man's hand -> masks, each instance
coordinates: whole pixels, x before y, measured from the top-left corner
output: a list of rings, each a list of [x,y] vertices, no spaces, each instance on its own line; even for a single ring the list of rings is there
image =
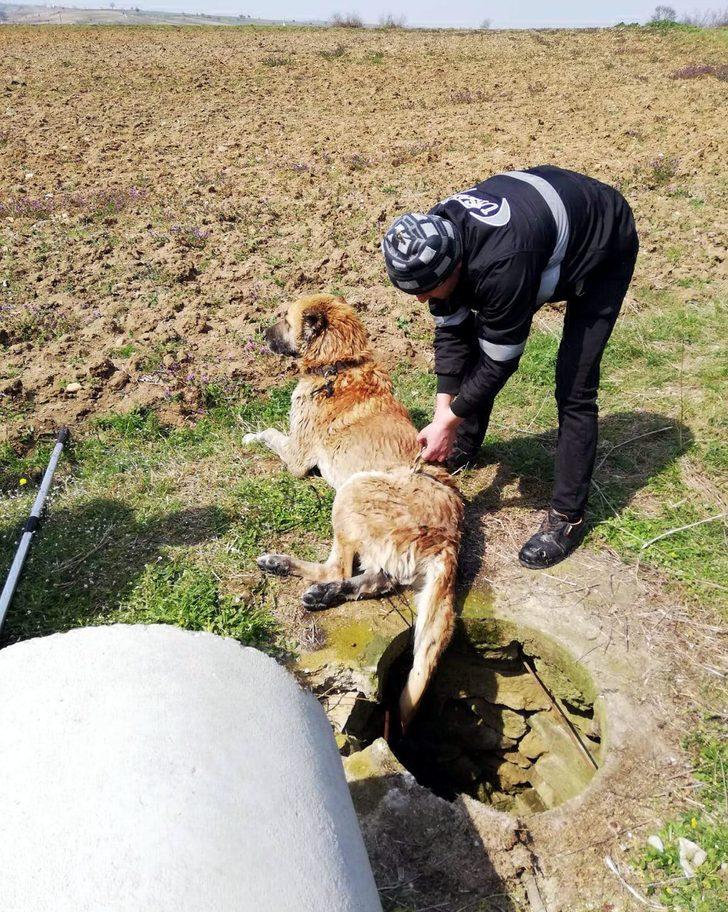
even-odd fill
[[[418,435],[418,441],[423,448],[422,456],[425,461],[434,462],[444,462],[450,453],[458,427],[462,420],[453,414],[449,407],[449,396],[446,407],[441,407],[439,400],[433,422],[424,428]]]

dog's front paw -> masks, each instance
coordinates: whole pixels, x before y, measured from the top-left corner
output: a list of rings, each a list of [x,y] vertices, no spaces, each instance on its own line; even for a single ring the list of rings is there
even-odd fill
[[[333,606],[341,599],[341,584],[338,582],[330,582],[328,583],[317,583],[308,588],[302,595],[302,605],[310,611],[316,611],[325,609]]]
[[[275,554],[262,554],[256,560],[258,565],[263,571],[280,576],[288,576],[291,571],[291,560],[287,555]]]
[[[249,445],[260,441],[260,435],[257,433],[248,433],[243,436],[242,441],[243,445]]]

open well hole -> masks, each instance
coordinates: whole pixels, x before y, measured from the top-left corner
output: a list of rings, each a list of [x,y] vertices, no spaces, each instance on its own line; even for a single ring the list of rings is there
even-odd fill
[[[602,730],[594,709],[595,687],[584,670],[569,654],[543,636],[501,621],[460,621],[452,642],[441,662],[417,715],[406,736],[390,736],[390,746],[397,757],[422,785],[450,801],[462,792],[506,812],[529,814],[553,808],[583,791],[593,776],[600,761]],[[363,749],[384,734],[385,710],[395,708],[412,660],[408,632],[394,639],[379,663],[379,703],[357,698],[343,727],[342,752],[347,753]]]

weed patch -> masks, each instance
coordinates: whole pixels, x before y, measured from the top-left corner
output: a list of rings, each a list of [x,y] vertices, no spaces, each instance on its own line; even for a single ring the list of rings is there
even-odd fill
[[[265,66],[270,68],[281,67],[287,67],[292,65],[293,59],[289,56],[268,55],[270,56],[263,57],[261,62]]]
[[[0,340],[0,347],[12,345],[21,342],[48,342],[58,338],[66,333],[78,328],[79,324],[78,317],[70,309],[59,306],[55,303],[31,302],[12,302],[0,306],[0,316],[3,322],[2,338]]]
[[[713,76],[722,81],[728,80],[728,65],[693,64],[681,68],[675,71],[671,74],[671,78],[680,80],[700,78],[704,76]]]
[[[672,820],[658,833],[663,849],[647,846],[637,861],[647,882],[647,895],[657,898],[668,909],[702,912],[722,912],[728,904],[728,884],[725,879],[723,866],[728,855],[728,800],[726,788],[728,768],[728,746],[722,729],[714,722],[706,721],[684,746],[695,754],[694,777],[701,785],[693,803],[695,809]],[[687,876],[680,863],[679,838],[690,840],[704,850],[707,857],[691,878]]]
[[[138,582],[120,608],[117,619],[121,623],[168,624],[195,631],[204,631],[237,639],[242,643],[259,648],[274,646],[280,635],[280,629],[263,604],[264,583],[260,585],[248,603],[221,594],[218,581],[212,572],[181,559],[147,566]]]
[[[170,234],[177,242],[181,246],[185,248],[193,248],[200,249],[204,247],[209,236],[209,230],[191,225],[182,225],[176,224],[169,227]]]
[[[48,193],[41,196],[21,194],[0,199],[0,217],[14,217],[40,219],[50,218],[54,213],[65,211],[78,212],[90,218],[102,217],[112,215],[139,203],[148,194],[144,188],[133,187],[85,191]]]
[[[676,156],[672,156],[662,153],[648,163],[643,170],[649,187],[658,187],[663,186],[673,180],[678,172],[680,162]]]
[[[346,56],[347,52],[347,47],[343,43],[339,43],[331,49],[323,49],[318,52],[319,56],[327,60],[335,60]]]
[[[330,519],[333,496],[330,488],[323,484],[298,480],[285,473],[280,474],[242,481],[232,492],[233,500],[242,519],[230,536],[231,545],[241,557],[251,559],[263,550],[267,550],[280,536],[294,531],[298,534],[309,533],[319,537],[330,535]]]

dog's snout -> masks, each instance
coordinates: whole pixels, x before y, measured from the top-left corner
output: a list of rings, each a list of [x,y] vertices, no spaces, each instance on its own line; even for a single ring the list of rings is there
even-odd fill
[[[264,338],[270,349],[273,353],[280,354],[285,353],[281,350],[282,344],[282,336],[280,323],[276,323],[267,328],[264,332]]]
[[[297,353],[287,336],[287,327],[284,321],[279,321],[265,330],[263,335],[271,351],[276,354],[290,356],[295,356]]]

